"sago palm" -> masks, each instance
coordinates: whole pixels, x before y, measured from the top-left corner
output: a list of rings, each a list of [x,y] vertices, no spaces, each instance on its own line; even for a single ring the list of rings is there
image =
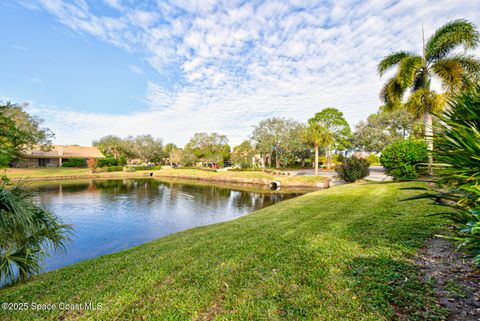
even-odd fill
[[[471,85],[473,80],[477,78],[480,71],[480,61],[473,56],[466,54],[467,50],[477,47],[479,43],[479,33],[473,24],[465,20],[454,20],[437,29],[427,42],[423,44],[423,51],[421,55],[415,53],[404,51],[395,52],[382,59],[378,65],[378,72],[382,77],[391,67],[398,67],[395,75],[386,82],[380,93],[380,97],[389,109],[394,109],[404,106],[418,116],[424,115],[424,133],[429,152],[429,165],[430,171],[433,161],[432,156],[433,144],[432,113],[443,110],[445,103],[445,95],[437,93],[430,88],[432,78],[437,78],[441,83],[446,95],[450,94]],[[412,91],[405,104],[402,104],[404,96],[408,90]],[[464,52],[455,51],[459,47],[464,47]]]
[[[3,182],[0,182],[0,285],[11,282],[18,278],[22,281],[31,275],[37,272],[41,269],[41,260],[47,253],[49,249],[57,250],[64,248],[71,232],[71,226],[62,223],[59,218],[45,209],[33,203],[30,199],[31,196],[28,190],[20,183],[12,187],[8,187],[4,178],[2,178]]]

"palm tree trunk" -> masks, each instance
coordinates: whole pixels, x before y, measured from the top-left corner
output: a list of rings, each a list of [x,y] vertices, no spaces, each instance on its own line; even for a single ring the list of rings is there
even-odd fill
[[[315,154],[315,165],[314,163],[315,171],[315,176],[318,176],[318,156],[319,158],[318,154],[319,146],[317,145],[314,146]]]
[[[432,168],[433,162],[433,125],[432,116],[429,112],[425,112],[424,117],[424,131],[425,141],[427,146],[428,156],[428,171],[430,175],[433,174]]]
[[[330,169],[331,167],[331,151],[330,147],[327,147],[326,151],[327,161],[327,169]]]

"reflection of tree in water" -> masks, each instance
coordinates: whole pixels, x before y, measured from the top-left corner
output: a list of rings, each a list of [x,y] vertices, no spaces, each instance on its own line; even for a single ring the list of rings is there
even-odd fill
[[[243,192],[235,192],[232,200],[233,204],[237,207],[243,207],[247,206],[253,210],[259,209],[293,197],[299,196],[301,194],[291,194],[269,193],[265,193]]]
[[[108,199],[112,199],[117,196],[124,195],[135,196],[136,201],[146,200],[149,202],[157,202],[163,195],[165,191],[164,184],[156,180],[150,179],[125,179],[123,180],[108,180],[96,181],[95,184],[96,188],[102,192],[102,196]]]
[[[251,192],[232,190],[227,188],[210,185],[200,185],[170,182],[164,182],[147,178],[145,179],[101,180],[96,180],[76,182],[63,182],[59,184],[46,185],[38,186],[35,190],[40,199],[44,201],[55,196],[61,196],[68,193],[100,193],[102,197],[107,201],[114,200],[117,196],[127,195],[137,202],[147,202],[147,204],[159,204],[164,197],[168,197],[169,202],[173,204],[186,199],[192,200],[196,206],[207,208],[214,208],[224,204],[229,203],[236,208],[246,208],[252,210],[259,209],[276,203],[283,200],[298,196],[299,194],[287,194],[267,192]]]
[[[229,199],[231,195],[232,191],[231,190],[214,186],[205,186],[185,184],[173,183],[165,183],[169,185],[170,192],[169,199],[174,203],[179,197],[183,198],[187,197],[195,200],[195,202],[202,206],[209,206],[217,204],[222,200],[224,201]]]
[[[80,192],[86,190],[88,187],[88,182],[83,182],[79,183],[78,182],[74,183],[53,183],[48,185],[32,186],[32,187],[36,192],[41,193],[54,193],[56,192],[61,193]]]

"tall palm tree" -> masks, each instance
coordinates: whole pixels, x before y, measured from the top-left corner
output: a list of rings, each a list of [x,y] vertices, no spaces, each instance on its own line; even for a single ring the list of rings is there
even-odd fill
[[[306,143],[314,146],[315,159],[314,163],[315,173],[316,177],[318,174],[319,150],[319,146],[326,147],[332,144],[332,136],[330,132],[326,128],[315,123],[310,123],[308,127],[306,127],[303,134],[303,138]]]
[[[404,51],[395,52],[383,58],[378,65],[378,72],[382,77],[391,67],[397,67],[397,71],[394,76],[387,81],[381,91],[380,96],[388,109],[401,108],[404,94],[409,88],[411,92],[405,105],[407,109],[413,112],[418,116],[423,115],[424,119],[424,134],[429,153],[429,169],[431,173],[433,144],[432,113],[443,110],[445,103],[445,96],[430,89],[431,78],[434,77],[440,80],[447,95],[469,86],[480,72],[480,61],[471,55],[467,55],[466,51],[479,46],[479,33],[473,24],[463,19],[459,19],[447,23],[435,31],[427,42],[423,41],[423,51],[421,55],[415,53]],[[454,50],[461,46],[465,49],[463,53]]]

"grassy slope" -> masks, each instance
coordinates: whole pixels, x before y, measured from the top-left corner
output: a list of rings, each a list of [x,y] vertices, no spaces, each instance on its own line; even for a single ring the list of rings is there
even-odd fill
[[[314,186],[324,181],[326,177],[302,176],[294,176],[274,175],[262,172],[215,172],[192,169],[166,169],[150,171],[139,171],[126,173],[124,172],[116,172],[98,173],[91,175],[88,168],[31,168],[20,169],[10,168],[6,170],[7,176],[14,179],[19,179],[23,178],[32,179],[38,178],[40,179],[53,178],[70,177],[68,178],[91,176],[96,177],[112,177],[141,176],[153,172],[155,177],[179,178],[226,182],[245,183],[268,184],[273,180],[279,181],[286,186]]]
[[[90,260],[42,275],[27,283],[0,290],[0,301],[5,302],[95,302],[102,303],[107,309],[81,312],[63,311],[46,312],[22,311],[13,312],[0,310],[0,319],[57,319],[60,314],[68,319],[175,320],[201,319],[268,320],[334,320],[429,319],[440,313],[431,301],[429,288],[418,281],[418,272],[413,265],[410,258],[429,236],[440,229],[443,223],[439,218],[424,216],[433,210],[422,201],[399,203],[398,199],[412,193],[398,189],[412,185],[404,183],[378,184],[369,183],[345,185],[313,193],[266,208],[234,221],[197,228],[174,234],[132,249]]]

